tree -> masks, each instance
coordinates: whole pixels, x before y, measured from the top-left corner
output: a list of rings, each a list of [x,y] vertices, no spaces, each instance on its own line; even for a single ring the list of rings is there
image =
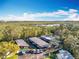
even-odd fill
[[[57,59],[57,55],[55,53],[51,52],[50,57],[49,55],[50,59]]]
[[[6,26],[2,33],[3,35],[3,40],[5,41],[9,41],[13,40],[12,33],[12,29],[8,26]]]
[[[8,56],[12,54],[15,54],[19,49],[19,47],[15,44],[11,42],[1,42],[0,45],[0,58],[2,59],[6,59],[7,57]]]
[[[27,29],[23,28],[22,31],[20,38],[26,39],[25,38],[27,37],[26,34]]]

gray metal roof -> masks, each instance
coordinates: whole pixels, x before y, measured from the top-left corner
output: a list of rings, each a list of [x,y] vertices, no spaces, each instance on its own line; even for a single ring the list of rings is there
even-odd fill
[[[28,39],[30,40],[41,47],[45,46],[49,46],[49,44],[39,38],[35,37],[30,38]]]
[[[19,47],[20,46],[30,46],[22,39],[19,39],[15,40]]]
[[[40,37],[43,38],[46,40],[51,40],[51,38],[47,36],[44,35]]]
[[[75,59],[68,51],[64,50],[60,50],[58,54],[57,55],[57,59]]]

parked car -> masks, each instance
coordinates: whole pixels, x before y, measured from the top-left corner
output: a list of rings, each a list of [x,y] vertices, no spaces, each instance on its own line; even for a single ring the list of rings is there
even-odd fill
[[[21,50],[19,53],[16,54],[20,56],[24,54],[23,53]]]
[[[43,52],[43,50],[41,49],[37,49],[33,50],[33,53],[35,54],[39,54]]]
[[[25,52],[27,53],[32,54],[39,54],[43,52],[43,50],[41,49],[35,49],[31,50]]]
[[[28,54],[33,54],[33,51],[31,50],[29,50],[24,53]]]

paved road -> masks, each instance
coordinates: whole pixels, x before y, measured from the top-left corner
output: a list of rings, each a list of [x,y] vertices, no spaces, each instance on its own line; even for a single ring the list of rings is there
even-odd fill
[[[26,54],[22,56],[18,56],[18,59],[44,59],[45,57],[43,54],[43,53],[39,54]]]

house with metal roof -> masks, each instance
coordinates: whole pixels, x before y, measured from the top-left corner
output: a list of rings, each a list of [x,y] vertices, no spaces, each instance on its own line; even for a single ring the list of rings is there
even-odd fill
[[[16,40],[15,40],[18,46],[21,47],[29,47],[29,45],[22,39],[18,39]]]
[[[49,46],[49,44],[39,38],[35,37],[31,37],[33,38],[29,38],[29,41],[33,44],[37,46],[39,48],[48,48]]]
[[[39,38],[49,43],[51,41],[51,37],[43,35],[44,36],[42,36]]]
[[[59,45],[60,41],[55,38],[57,37],[52,36],[48,36],[44,35],[39,38],[46,42],[50,44],[52,48],[58,49],[60,44]]]
[[[63,50],[59,50],[59,53],[55,54],[57,55],[57,59],[76,59],[70,54],[72,53],[67,52],[69,51]]]

